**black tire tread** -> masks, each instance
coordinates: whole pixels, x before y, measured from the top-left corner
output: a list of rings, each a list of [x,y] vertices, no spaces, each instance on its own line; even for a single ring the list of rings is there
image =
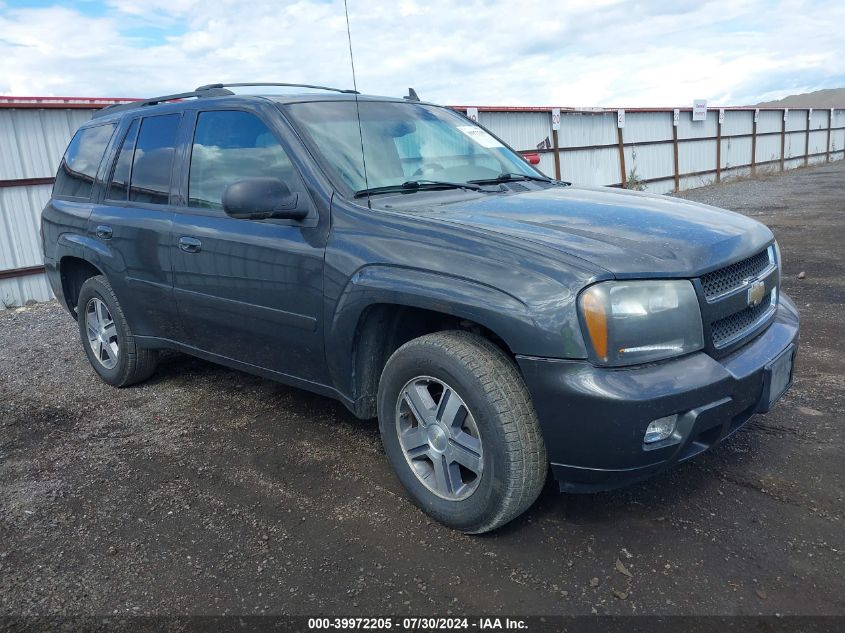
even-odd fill
[[[122,331],[121,353],[126,355],[127,360],[123,372],[112,385],[119,387],[126,387],[149,379],[155,372],[158,361],[158,354],[157,350],[138,347],[131,329],[120,304],[107,278],[103,275],[97,275],[86,280],[80,290],[80,299],[84,294],[87,288],[92,288],[108,300],[109,308],[113,319]],[[79,307],[78,319],[84,318]]]
[[[485,397],[492,403],[502,424],[506,442],[507,468],[506,487],[502,491],[496,512],[480,524],[464,531],[473,534],[479,534],[496,529],[523,513],[532,505],[542,491],[548,471],[547,456],[538,420],[529,392],[515,363],[495,344],[481,336],[468,331],[450,330],[422,336],[403,345],[396,353],[420,346],[431,348],[457,359],[480,380]]]

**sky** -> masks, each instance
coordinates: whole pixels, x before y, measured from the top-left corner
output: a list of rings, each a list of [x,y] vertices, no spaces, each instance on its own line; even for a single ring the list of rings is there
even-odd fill
[[[841,0],[794,1],[730,0],[697,1],[523,0],[476,2],[469,0],[348,0],[358,90],[370,94],[400,96],[413,86],[423,100],[452,105],[513,105],[599,107],[689,106],[694,98],[707,99],[711,105],[745,105],[806,91],[845,86],[845,43],[840,26],[845,23],[845,3]],[[353,87],[343,0],[248,0],[0,0],[0,94],[30,96],[142,97],[189,90],[208,82],[275,81]]]

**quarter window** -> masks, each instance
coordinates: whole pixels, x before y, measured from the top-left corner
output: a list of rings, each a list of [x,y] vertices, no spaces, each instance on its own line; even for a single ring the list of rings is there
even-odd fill
[[[89,199],[91,195],[98,168],[115,128],[113,123],[80,129],[74,136],[63,157],[55,181],[53,195],[59,197],[65,197]]]
[[[168,204],[171,174],[177,134],[181,116],[180,114],[145,117],[141,124],[134,150],[129,193],[129,201],[156,204]]]
[[[253,114],[237,111],[213,111],[199,113],[192,148],[189,182],[189,206],[222,209],[222,196],[227,186],[241,179],[255,177],[274,177],[283,181],[293,190],[297,189],[293,166],[284,150],[264,123]]]

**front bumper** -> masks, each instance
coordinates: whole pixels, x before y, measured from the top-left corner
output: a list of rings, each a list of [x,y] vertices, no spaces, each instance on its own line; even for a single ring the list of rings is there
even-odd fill
[[[781,295],[774,322],[760,335],[728,356],[717,360],[702,352],[677,359],[633,368],[610,369],[597,367],[585,361],[571,361],[517,357],[537,411],[553,473],[563,492],[591,492],[616,488],[636,482],[709,449],[735,432],[755,413],[764,413],[769,408],[768,369],[770,363],[788,350],[798,351],[799,317],[796,307],[788,297]],[[647,427],[652,420],[679,413],[675,436],[653,445],[643,445],[643,438]]]

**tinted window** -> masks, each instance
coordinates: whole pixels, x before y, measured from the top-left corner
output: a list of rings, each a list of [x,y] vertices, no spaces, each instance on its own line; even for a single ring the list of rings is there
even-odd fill
[[[138,120],[134,120],[129,128],[122,143],[114,169],[107,195],[108,200],[124,201],[128,200],[129,181],[131,170],[133,154],[139,126]]]
[[[74,136],[66,151],[57,174],[53,192],[54,196],[85,198],[90,198],[96,173],[115,128],[115,124],[108,124],[80,129]]]
[[[189,188],[189,205],[222,210],[222,193],[229,184],[248,177],[275,177],[280,179],[292,189],[297,189],[293,167],[285,152],[265,124],[255,116],[245,112],[229,111],[201,112],[197,121],[191,157]]]
[[[129,196],[130,201],[157,204],[167,204],[169,199],[170,178],[178,128],[181,115],[174,114],[143,118],[136,142],[131,172],[131,180]]]

